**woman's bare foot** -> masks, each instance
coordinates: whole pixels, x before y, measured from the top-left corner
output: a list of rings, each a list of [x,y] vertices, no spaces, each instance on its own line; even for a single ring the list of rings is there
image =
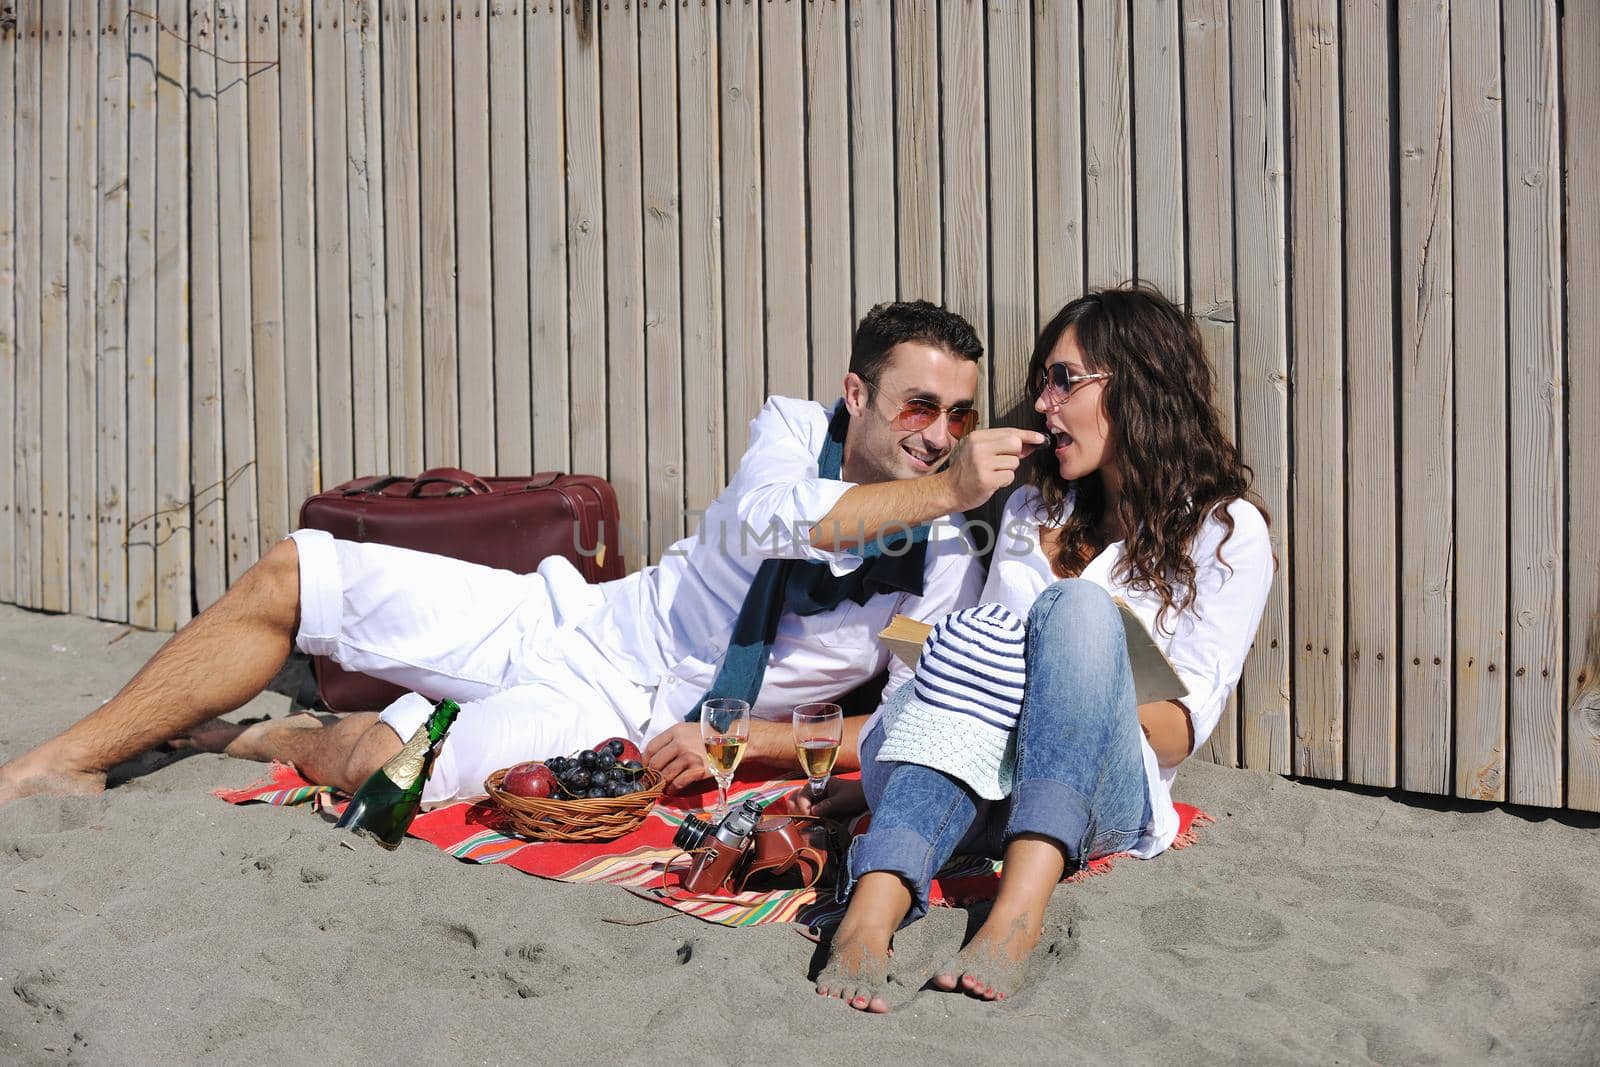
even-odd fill
[[[882,993],[888,982],[887,965],[892,952],[887,941],[850,931],[841,926],[832,943],[828,962],[819,975],[816,988],[819,995],[839,998],[858,1010],[884,1014],[890,1009]]]
[[[962,991],[985,1000],[999,1000],[1016,993],[1021,987],[1029,957],[1040,939],[1042,926],[1022,911],[1011,915],[992,914],[967,946],[956,957],[938,970],[932,980],[935,987],[945,991]]]
[[[280,748],[276,742],[284,731],[314,729],[321,729],[324,725],[316,716],[309,714],[296,714],[280,720],[269,719],[243,724],[230,723],[219,719],[212,720],[192,730],[186,739],[191,746],[202,751],[225,754],[231,757],[264,762],[274,759]]]
[[[47,746],[28,753],[0,766],[0,805],[31,795],[91,795],[105,792],[107,775],[102,771],[83,771],[74,769],[63,761],[51,760]]]

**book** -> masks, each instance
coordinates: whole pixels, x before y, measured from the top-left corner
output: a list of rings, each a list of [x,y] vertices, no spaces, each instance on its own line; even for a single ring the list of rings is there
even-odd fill
[[[1144,624],[1125,601],[1120,598],[1113,598],[1122,621],[1135,687],[1137,703],[1142,704],[1179,699],[1188,694],[1187,688]],[[904,663],[914,669],[932,625],[899,613],[879,634],[880,640]]]

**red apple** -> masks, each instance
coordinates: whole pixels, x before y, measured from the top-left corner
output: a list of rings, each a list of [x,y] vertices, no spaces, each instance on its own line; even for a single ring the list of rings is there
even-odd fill
[[[557,793],[558,788],[555,776],[542,762],[528,761],[514,766],[508,770],[500,786],[505,792],[518,796],[532,798],[548,798]]]
[[[642,753],[631,741],[622,737],[613,737],[605,740],[594,746],[593,752],[600,752],[604,750],[614,741],[619,742],[622,750],[616,757],[617,762],[621,763],[632,760],[643,762]]]

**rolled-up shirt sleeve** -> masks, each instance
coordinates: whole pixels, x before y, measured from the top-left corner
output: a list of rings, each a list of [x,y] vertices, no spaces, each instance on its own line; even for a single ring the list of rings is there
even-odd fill
[[[1197,541],[1193,557],[1196,567],[1196,600],[1183,614],[1166,648],[1167,656],[1189,693],[1179,701],[1188,709],[1193,731],[1195,751],[1204,744],[1218,722],[1229,693],[1238,680],[1255,635],[1273,579],[1274,565],[1267,525],[1259,511],[1245,501],[1235,501],[1228,507],[1235,525],[1231,536],[1223,543],[1225,531],[1220,523],[1207,523]]]
[[[855,484],[844,480],[820,478],[817,459],[826,435],[826,417],[819,421],[817,404],[773,396],[750,424],[750,442],[729,489],[741,529],[736,532],[742,549],[764,558],[797,559],[828,563],[836,576],[849,573],[862,563],[862,557],[850,551],[818,549],[810,542],[809,529],[833,510],[838,501]]]

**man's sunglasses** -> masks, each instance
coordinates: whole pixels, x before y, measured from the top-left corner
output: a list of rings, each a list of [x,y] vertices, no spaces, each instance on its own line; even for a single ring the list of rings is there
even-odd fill
[[[1108,372],[1091,373],[1076,375],[1072,374],[1065,363],[1056,363],[1048,366],[1045,370],[1044,380],[1036,388],[1036,393],[1043,396],[1047,403],[1052,406],[1064,404],[1078,384],[1091,381],[1108,379],[1113,376]]]
[[[954,439],[960,439],[977,427],[979,420],[979,413],[975,408],[967,405],[943,407],[923,398],[913,398],[903,402],[898,412],[889,422],[893,428],[910,431],[918,431],[933,425],[941,415],[946,415],[949,435]],[[880,391],[875,383],[868,379],[862,379],[874,395]]]

